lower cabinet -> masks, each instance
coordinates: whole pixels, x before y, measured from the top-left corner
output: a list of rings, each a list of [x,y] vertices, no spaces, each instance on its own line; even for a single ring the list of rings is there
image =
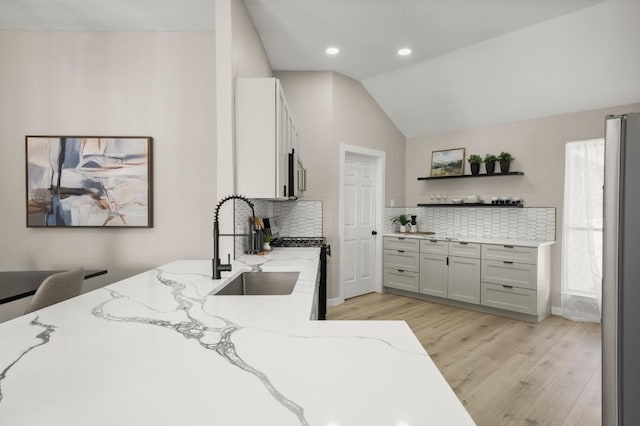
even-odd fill
[[[384,244],[384,286],[474,305],[480,305],[501,310],[503,315],[509,312],[527,315],[526,320],[540,321],[550,313],[550,245],[542,245],[538,247],[527,247],[467,242],[385,237]]]
[[[511,311],[534,315],[537,313],[537,291],[510,286],[486,283],[482,282],[481,287],[483,305]]]
[[[447,285],[448,289],[448,298],[469,303],[480,304],[480,280],[481,266],[480,259],[449,256],[449,260]]]
[[[448,275],[447,256],[445,255],[433,254],[420,254],[420,293],[446,298],[448,291]]]
[[[395,288],[407,291],[415,292],[419,292],[419,283],[420,279],[419,274],[420,273],[400,270],[384,269],[384,286]]]

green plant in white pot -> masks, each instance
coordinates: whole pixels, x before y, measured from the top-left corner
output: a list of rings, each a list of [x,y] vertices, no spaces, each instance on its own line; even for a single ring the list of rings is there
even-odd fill
[[[397,216],[392,218],[391,221],[394,224],[399,223],[400,225],[400,232],[406,232],[406,226],[409,221],[408,216],[405,214],[401,214]]]
[[[271,250],[270,242],[272,241],[272,237],[270,234],[266,233],[264,233],[263,238],[263,249],[264,251],[268,251]]]

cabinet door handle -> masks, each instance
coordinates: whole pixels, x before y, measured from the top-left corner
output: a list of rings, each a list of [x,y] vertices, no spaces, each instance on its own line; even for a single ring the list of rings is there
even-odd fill
[[[398,272],[403,273],[406,271],[404,270],[397,270]]]
[[[406,238],[404,237],[399,237],[396,239],[400,240],[404,240]]]
[[[512,289],[513,289],[513,286],[506,285],[502,285],[503,288]]]
[[[460,245],[467,245],[470,243],[466,242],[459,242]]]
[[[512,264],[515,262],[511,261],[503,261],[504,264]]]
[[[512,249],[515,247],[511,245],[505,245],[502,247]]]
[[[449,257],[447,257],[446,260],[446,264],[448,267],[449,263]]]
[[[402,250],[398,250],[398,253],[403,253],[406,251]]]
[[[432,240],[428,240],[433,243],[437,243],[438,241],[439,240],[431,239]]]

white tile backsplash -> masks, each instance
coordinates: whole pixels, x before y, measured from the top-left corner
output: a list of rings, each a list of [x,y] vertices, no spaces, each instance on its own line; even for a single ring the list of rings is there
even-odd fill
[[[273,235],[278,235],[282,237],[323,237],[323,210],[321,201],[274,201],[258,199],[253,199],[253,203],[256,216],[270,219],[271,230]],[[248,232],[249,219],[251,215],[251,208],[245,202],[235,202],[235,233],[244,233]],[[236,237],[235,242],[235,257],[242,255],[248,249],[248,237]]]
[[[445,235],[453,237],[463,237],[468,236],[477,237],[515,239],[537,241],[556,241],[556,213],[555,208],[528,208],[478,207],[450,207],[387,207],[385,211],[384,232],[397,232],[397,225],[391,224],[391,218],[403,213],[410,215],[417,215],[418,231],[432,231],[440,235]]]
[[[273,214],[280,236],[291,237],[319,237],[323,236],[323,213],[321,201],[296,201],[294,202],[273,202]]]

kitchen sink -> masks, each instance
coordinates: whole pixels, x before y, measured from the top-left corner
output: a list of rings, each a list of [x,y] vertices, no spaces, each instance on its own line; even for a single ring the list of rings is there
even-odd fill
[[[231,281],[224,287],[213,295],[287,295],[292,293],[299,276],[299,272],[243,272]]]

